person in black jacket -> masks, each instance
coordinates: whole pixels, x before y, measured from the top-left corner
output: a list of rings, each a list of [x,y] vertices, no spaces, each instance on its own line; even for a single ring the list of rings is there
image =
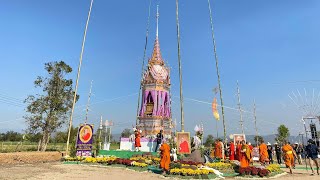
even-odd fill
[[[278,164],[281,164],[282,162],[281,157],[281,153],[282,151],[280,145],[279,147],[277,143],[275,143],[275,151]]]
[[[271,145],[272,144],[268,143],[267,150],[269,158],[269,164],[273,164],[273,159],[272,154],[273,150]]]
[[[308,145],[306,147],[307,158],[309,159],[309,164],[312,171],[312,174],[310,175],[314,175],[314,171],[312,165],[312,161],[314,162],[317,168],[317,173],[319,176],[319,165],[317,160],[318,158],[318,154],[319,150],[317,146],[316,146],[314,141],[311,139],[308,140]]]
[[[159,151],[158,150],[158,146],[159,148],[162,142],[164,137],[163,136],[163,130],[159,130],[161,131],[157,134],[156,139],[157,143],[155,148],[155,152]]]

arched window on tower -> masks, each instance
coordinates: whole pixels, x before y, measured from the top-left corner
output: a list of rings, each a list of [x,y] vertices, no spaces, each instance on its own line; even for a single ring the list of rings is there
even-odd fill
[[[145,114],[147,116],[151,116],[153,115],[154,103],[151,93],[149,93],[147,97],[147,102]]]

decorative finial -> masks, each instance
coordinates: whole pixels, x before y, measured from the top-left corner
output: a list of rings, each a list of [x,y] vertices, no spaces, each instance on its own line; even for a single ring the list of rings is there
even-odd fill
[[[158,26],[159,22],[158,24],[159,18],[159,5],[157,5],[157,11],[156,18],[157,22],[156,33],[156,37],[158,37]]]

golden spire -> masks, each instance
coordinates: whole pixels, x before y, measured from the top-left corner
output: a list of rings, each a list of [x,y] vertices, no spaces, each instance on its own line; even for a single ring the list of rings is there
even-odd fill
[[[153,51],[152,56],[149,61],[150,63],[154,64],[158,64],[163,65],[164,63],[164,61],[163,61],[160,49],[159,39],[158,37],[159,33],[158,29],[159,23],[159,5],[157,5],[157,9],[156,20],[157,24],[156,25],[156,39],[155,39]]]

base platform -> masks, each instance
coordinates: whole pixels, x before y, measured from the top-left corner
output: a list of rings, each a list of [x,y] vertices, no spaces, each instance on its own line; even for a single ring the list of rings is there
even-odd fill
[[[115,156],[119,158],[126,158],[126,159],[130,158],[134,155],[141,155],[147,152],[139,152],[131,151],[127,151],[119,150],[121,151],[111,150],[100,150],[99,153],[99,155],[104,155]],[[154,156],[158,157],[159,155],[159,154],[155,152],[151,152],[152,156]]]

